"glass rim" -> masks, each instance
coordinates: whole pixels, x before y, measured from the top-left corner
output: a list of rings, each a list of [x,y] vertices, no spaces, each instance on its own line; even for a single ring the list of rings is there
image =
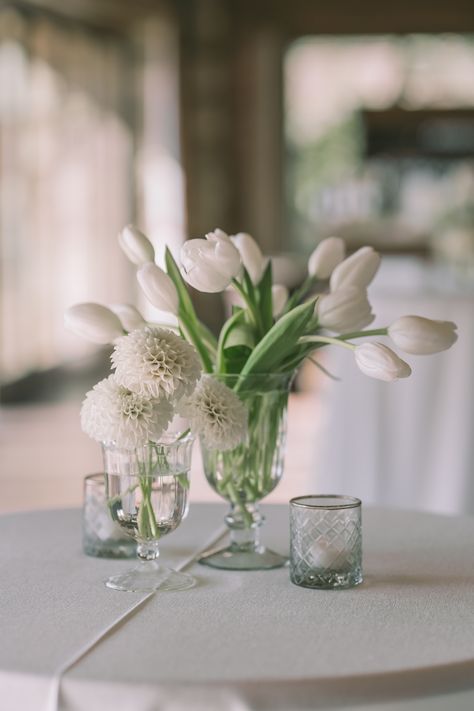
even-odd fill
[[[104,450],[111,450],[129,453],[149,448],[162,447],[171,448],[177,446],[194,442],[196,438],[195,434],[192,432],[191,432],[180,438],[178,434],[175,439],[171,441],[156,441],[150,440],[134,448],[118,447],[114,441],[100,443]],[[173,435],[170,432],[170,437]]]
[[[105,477],[107,472],[103,471],[99,471],[97,472],[93,472],[85,475],[84,477],[84,481],[86,482],[95,481],[99,481],[99,477]]]
[[[354,508],[360,508],[362,504],[361,500],[355,497],[349,495],[333,494],[313,494],[309,495],[304,495],[292,498],[289,502],[290,506],[311,509],[336,510]],[[303,501],[308,499],[340,499],[345,501],[347,503],[333,504],[317,504],[303,503]]]

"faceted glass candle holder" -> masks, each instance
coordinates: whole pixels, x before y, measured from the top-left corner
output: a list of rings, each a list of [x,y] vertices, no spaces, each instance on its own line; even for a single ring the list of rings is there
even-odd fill
[[[106,490],[106,478],[104,473],[95,473],[84,477],[84,495],[82,517],[83,550],[85,554],[95,557],[118,558],[133,558],[136,554],[136,544],[113,519],[107,503]]]
[[[317,589],[338,589],[352,587],[362,582],[362,544],[361,521],[361,501],[353,497],[336,495],[308,495],[290,499],[290,578],[293,583],[300,586]]]

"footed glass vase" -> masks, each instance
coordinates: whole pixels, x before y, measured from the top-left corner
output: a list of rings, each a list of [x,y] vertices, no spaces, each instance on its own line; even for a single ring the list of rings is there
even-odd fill
[[[169,439],[158,443],[151,442],[134,450],[126,450],[104,444],[103,449],[106,478],[106,491],[107,503],[112,519],[130,536],[137,542],[138,565],[124,573],[113,576],[106,581],[106,586],[115,590],[144,593],[159,590],[184,590],[193,586],[195,581],[191,576],[173,570],[158,562],[160,539],[177,528],[187,511],[189,483],[188,473],[190,468],[193,439],[190,435],[178,440],[174,434]]]
[[[265,517],[259,512],[259,502],[277,486],[283,474],[286,439],[286,428],[288,397],[294,373],[277,374],[237,375],[222,375],[214,376],[236,392],[248,409],[248,433],[246,441],[229,452],[206,448],[205,442],[201,439],[201,448],[205,475],[212,488],[222,497],[230,503],[230,509],[224,520],[230,532],[230,544],[222,549],[206,552],[199,561],[203,564],[218,568],[234,570],[256,570],[277,568],[286,564],[288,558],[268,549],[260,540],[260,532]]]

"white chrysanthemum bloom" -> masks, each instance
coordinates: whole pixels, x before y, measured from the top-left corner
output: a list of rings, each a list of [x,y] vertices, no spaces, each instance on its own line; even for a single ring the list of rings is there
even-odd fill
[[[201,435],[205,445],[210,449],[229,450],[234,448],[246,438],[248,413],[245,405],[233,391],[223,383],[208,375],[203,375],[192,395],[181,404],[181,414],[191,422],[191,430],[195,433]]]
[[[201,366],[196,350],[182,338],[168,329],[155,327],[147,327],[132,332],[116,341],[112,361],[118,383],[141,396],[159,399],[164,397],[176,400],[192,392],[201,374]]]
[[[110,443],[114,442],[118,447],[126,449],[134,449],[143,445],[150,440],[157,441],[167,427],[173,416],[173,409],[171,405],[166,399],[154,400],[140,396],[119,384],[113,374],[94,386],[87,394],[81,408],[81,425],[84,432],[94,439],[100,442]]]

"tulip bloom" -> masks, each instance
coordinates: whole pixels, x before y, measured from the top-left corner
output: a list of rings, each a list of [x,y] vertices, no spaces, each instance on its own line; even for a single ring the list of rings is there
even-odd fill
[[[106,344],[114,342],[117,338],[124,335],[124,330],[118,316],[108,308],[96,303],[80,303],[68,308],[65,313],[65,325],[67,329],[80,336],[95,343]]]
[[[179,307],[179,299],[177,290],[172,280],[166,272],[153,263],[147,263],[140,268],[137,272],[137,280],[145,295],[152,305],[161,310],[177,315]]]
[[[288,290],[286,286],[277,284],[272,286],[272,309],[273,317],[278,318],[282,312],[288,300],[289,294]]]
[[[403,351],[411,354],[424,355],[433,354],[450,348],[457,341],[456,324],[452,322],[433,320],[418,316],[404,316],[397,319],[388,329],[388,334],[395,344]]]
[[[381,259],[379,254],[371,247],[366,246],[361,248],[349,257],[336,266],[331,275],[330,282],[330,287],[331,291],[335,291],[343,287],[350,286],[355,286],[361,289],[366,289],[374,277],[379,267]]]
[[[155,254],[153,246],[145,235],[133,225],[127,225],[121,232],[118,237],[120,246],[130,261],[136,265],[139,266],[148,262],[154,262]]]
[[[183,278],[194,288],[203,292],[214,293],[223,291],[239,273],[242,265],[240,254],[226,233],[218,229],[206,235],[206,239],[194,239],[186,241],[181,250],[181,258]]]
[[[122,304],[117,304],[111,305],[111,309],[119,318],[124,329],[129,332],[143,327],[147,324],[139,312],[133,305],[121,303]]]
[[[308,273],[310,277],[321,279],[328,279],[336,266],[343,261],[345,254],[345,243],[341,238],[335,237],[330,237],[321,241],[310,256],[308,263]]]
[[[237,235],[229,237],[238,250],[243,264],[254,284],[258,284],[262,277],[266,267],[268,259],[264,257],[256,241],[248,233],[238,233]]]
[[[359,368],[365,375],[388,382],[407,377],[411,374],[411,368],[406,362],[399,358],[395,352],[381,343],[366,342],[355,347],[354,352],[356,363]]]
[[[320,326],[332,331],[340,333],[351,331],[357,331],[367,326],[374,320],[374,316],[371,310],[371,306],[368,300],[366,291],[353,286],[349,286],[323,296],[317,300],[316,309]]]

